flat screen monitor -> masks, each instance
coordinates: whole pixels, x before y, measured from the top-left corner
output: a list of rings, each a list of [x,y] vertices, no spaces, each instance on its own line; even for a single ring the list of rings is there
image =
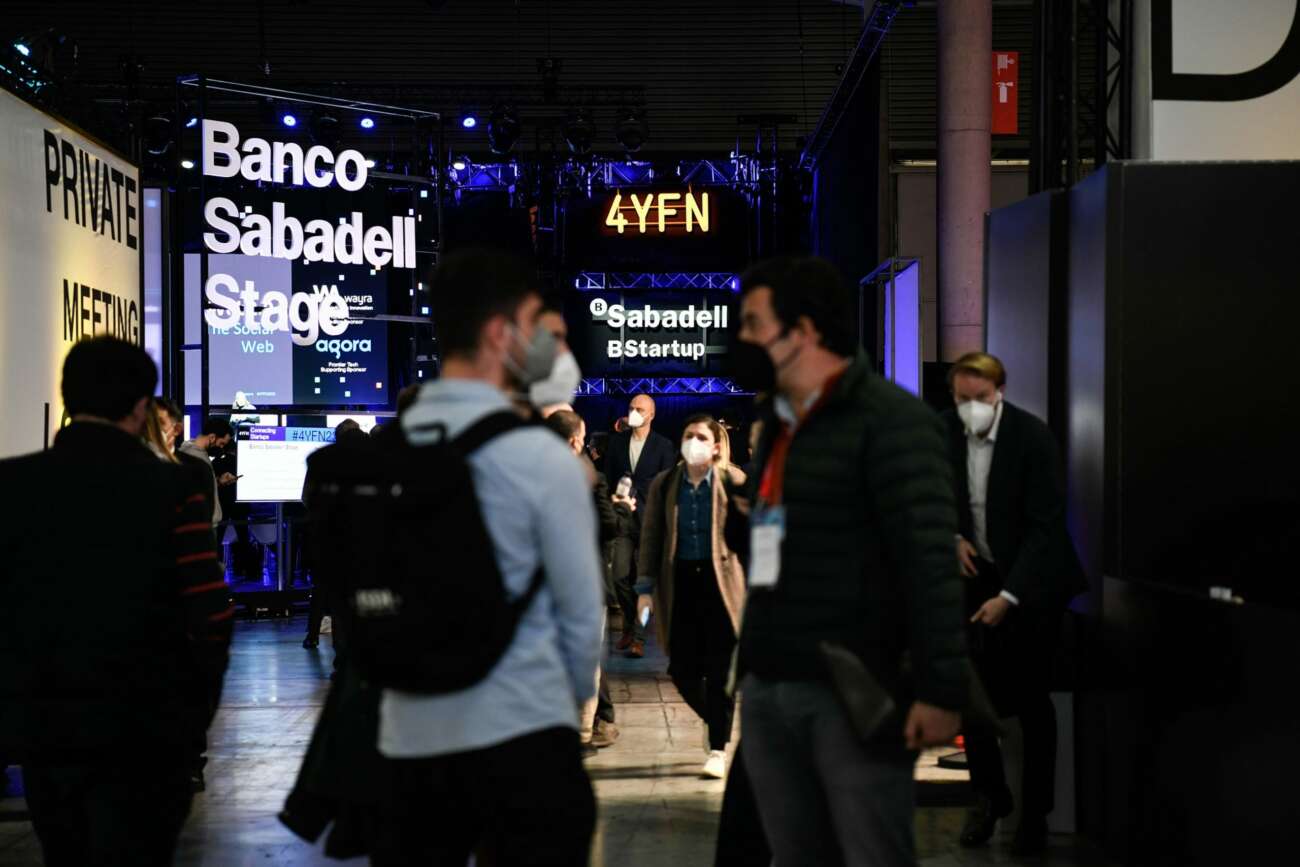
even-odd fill
[[[305,478],[307,457],[314,451],[334,441],[333,428],[279,427],[264,427],[254,426],[238,430],[237,455],[239,474],[236,493],[239,502],[301,502]]]

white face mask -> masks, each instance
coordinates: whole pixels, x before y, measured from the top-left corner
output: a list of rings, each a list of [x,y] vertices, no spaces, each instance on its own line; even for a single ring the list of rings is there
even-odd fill
[[[533,383],[529,388],[530,402],[537,407],[544,407],[556,404],[565,404],[570,402],[581,381],[581,371],[576,359],[570,351],[556,357],[549,374],[545,378]]]
[[[682,443],[680,451],[683,458],[688,465],[697,466],[712,462],[714,455],[712,446],[692,437]]]
[[[634,429],[639,428],[645,423],[646,419],[644,415],[638,410],[632,409],[628,415],[628,426]]]
[[[984,435],[991,428],[995,418],[996,411],[995,406],[979,401],[970,400],[960,403],[957,407],[958,414],[964,424],[968,434]]]

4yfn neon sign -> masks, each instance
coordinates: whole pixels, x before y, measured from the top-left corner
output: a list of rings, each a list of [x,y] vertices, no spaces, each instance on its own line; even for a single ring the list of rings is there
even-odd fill
[[[621,235],[633,232],[641,234],[680,234],[709,233],[711,227],[710,194],[706,193],[684,192],[653,192],[624,194],[617,191],[609,203],[604,225]]]

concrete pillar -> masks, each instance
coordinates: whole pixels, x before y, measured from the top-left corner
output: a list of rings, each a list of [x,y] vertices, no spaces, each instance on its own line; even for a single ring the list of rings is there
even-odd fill
[[[991,165],[992,0],[942,0],[938,5],[938,170],[937,217],[940,360],[951,361],[968,351],[984,349],[984,300],[983,295],[984,215],[990,206]]]

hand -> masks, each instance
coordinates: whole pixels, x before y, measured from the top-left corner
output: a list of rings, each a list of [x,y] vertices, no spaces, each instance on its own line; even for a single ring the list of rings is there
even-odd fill
[[[928,746],[934,746],[946,744],[952,741],[960,730],[961,718],[957,712],[944,709],[918,700],[911,707],[904,726],[904,735],[908,749],[918,750]]]
[[[228,472],[226,472],[219,476],[217,480],[221,486],[226,486],[236,483],[236,476]]]
[[[653,599],[651,595],[647,594],[642,594],[638,596],[637,605],[637,613],[638,621],[646,620],[646,612],[653,613]]]
[[[978,572],[974,560],[978,555],[977,549],[963,537],[957,537],[957,553],[961,574],[965,577],[972,578],[977,576]]]
[[[987,600],[971,618],[971,623],[982,623],[991,627],[996,627],[1002,622],[1012,606],[1008,600],[1001,596],[997,596]]]
[[[623,497],[616,495],[611,497],[613,504],[626,506],[630,511],[635,512],[636,510],[636,501],[630,497]]]

